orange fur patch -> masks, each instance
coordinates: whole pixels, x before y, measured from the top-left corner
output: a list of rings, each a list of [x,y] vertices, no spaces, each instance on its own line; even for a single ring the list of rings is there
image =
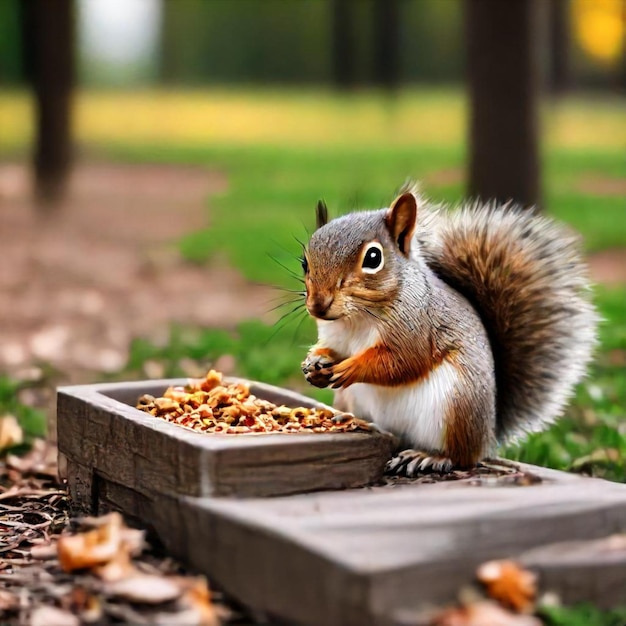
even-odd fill
[[[444,360],[446,353],[430,352],[425,358],[416,351],[409,358],[403,357],[395,353],[387,346],[383,344],[378,344],[340,362],[332,367],[334,377],[332,385],[334,388],[345,387],[355,383],[366,383],[387,386],[398,386],[416,382],[424,378]]]

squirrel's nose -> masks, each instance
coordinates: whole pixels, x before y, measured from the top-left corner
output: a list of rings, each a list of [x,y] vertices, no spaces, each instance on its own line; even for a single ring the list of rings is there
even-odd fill
[[[332,294],[326,296],[318,295],[316,297],[307,299],[307,309],[312,316],[319,318],[324,319],[334,300],[334,295]]]

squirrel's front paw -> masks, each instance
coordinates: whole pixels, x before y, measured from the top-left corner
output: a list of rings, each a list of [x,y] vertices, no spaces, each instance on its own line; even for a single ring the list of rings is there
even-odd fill
[[[301,367],[307,381],[314,386],[321,388],[325,388],[330,385],[333,372],[332,368],[336,361],[333,357],[332,353],[328,352],[317,352],[313,351],[307,355],[307,357],[302,363]]]

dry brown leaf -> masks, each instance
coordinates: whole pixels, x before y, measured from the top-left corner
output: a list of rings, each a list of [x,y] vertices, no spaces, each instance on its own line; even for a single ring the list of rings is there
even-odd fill
[[[183,589],[181,585],[174,579],[160,576],[140,574],[125,578],[107,586],[106,591],[108,594],[128,600],[135,603],[152,604],[158,604],[172,601],[181,596]]]
[[[80,623],[79,618],[68,611],[51,606],[40,606],[34,610],[31,616],[30,626],[79,626]]]
[[[130,554],[125,550],[121,550],[114,555],[112,559],[105,563],[94,567],[93,572],[104,581],[112,583],[134,575],[138,572],[131,561]]]
[[[220,622],[219,616],[215,606],[211,599],[211,594],[206,579],[202,578],[184,579],[184,582],[188,587],[183,597],[183,603],[190,607],[198,617],[198,623],[203,626],[217,626]]]
[[[97,573],[107,580],[115,580],[127,575],[134,571],[130,563],[130,555],[139,552],[143,543],[143,532],[125,527],[122,516],[117,511],[98,519],[98,526],[92,530],[82,532],[72,536],[68,535],[60,537],[57,546],[59,560],[62,568],[67,572],[88,568],[98,568]]]
[[[33,559],[38,560],[47,560],[55,558],[57,555],[57,546],[53,544],[39,544],[32,547],[30,551],[30,555]]]
[[[502,604],[519,612],[529,612],[533,609],[537,591],[536,584],[536,576],[532,572],[523,569],[513,561],[502,560],[486,562],[479,567],[476,574],[479,581],[484,584],[488,595]]]
[[[89,623],[95,622],[101,619],[103,612],[103,607],[101,602],[95,595],[89,595],[87,599],[84,607],[81,611],[81,616],[84,622]]]
[[[447,609],[438,614],[430,621],[429,626],[541,626],[541,621],[534,616],[517,614],[508,611],[494,602],[490,601],[480,601],[466,606]]]
[[[23,474],[38,474],[48,476],[55,479],[57,478],[57,452],[56,447],[42,439],[35,439],[29,452],[22,456],[18,456],[10,454],[6,456],[6,463],[8,467],[15,469]]]
[[[0,590],[0,611],[6,611],[14,609],[18,607],[20,603],[18,596],[8,591],[4,590]]]
[[[0,450],[12,447],[23,443],[23,431],[15,416],[10,414],[0,417]]]

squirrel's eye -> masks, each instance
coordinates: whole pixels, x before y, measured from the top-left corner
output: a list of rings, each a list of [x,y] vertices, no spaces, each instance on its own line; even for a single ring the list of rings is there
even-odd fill
[[[308,270],[308,264],[307,260],[305,256],[302,256],[300,260],[301,260],[301,264],[303,272],[306,274]]]
[[[382,247],[379,243],[375,242],[368,245],[363,256],[362,267],[363,272],[372,274],[376,273],[382,269],[384,265],[384,256]]]

